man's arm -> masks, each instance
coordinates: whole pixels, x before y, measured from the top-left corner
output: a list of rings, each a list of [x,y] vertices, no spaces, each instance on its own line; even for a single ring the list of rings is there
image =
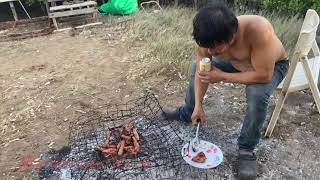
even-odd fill
[[[252,42],[251,62],[254,70],[250,71],[237,73],[228,73],[222,72],[221,77],[222,76],[225,82],[238,83],[246,84],[267,83],[271,81],[272,79],[274,68],[276,58],[275,55],[277,50],[274,46],[273,31],[271,30],[265,31],[266,27],[260,26],[258,24],[248,40]]]
[[[209,57],[211,60],[211,58],[206,49],[198,46],[196,48],[196,64],[195,80],[194,84],[195,98],[195,108],[203,107],[202,106],[202,104],[203,98],[208,88],[209,83],[202,83],[199,78],[198,73],[200,69],[200,62],[203,57]]]

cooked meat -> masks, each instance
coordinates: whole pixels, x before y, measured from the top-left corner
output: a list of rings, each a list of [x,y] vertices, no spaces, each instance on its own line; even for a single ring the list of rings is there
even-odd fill
[[[137,153],[140,151],[140,146],[136,138],[134,137],[132,137],[133,141],[134,149]]]
[[[130,136],[128,135],[132,134],[133,128],[133,124],[130,122],[125,123],[122,127],[123,127],[123,129],[122,134],[125,135]]]
[[[199,153],[195,156],[192,158],[192,161],[199,163],[204,163],[206,160],[207,159],[204,153],[202,152]]]
[[[140,139],[139,135],[136,128],[133,129],[133,134],[137,141],[141,140]]]
[[[118,152],[118,155],[121,156],[123,155],[125,145],[125,141],[123,140],[121,140],[120,145]]]
[[[107,133],[104,139],[104,143],[102,144],[97,144],[96,149],[102,152],[105,157],[113,156],[117,155],[121,156],[126,152],[131,155],[135,155],[140,151],[139,138],[140,140],[139,135],[136,128],[134,128],[132,123],[130,122],[126,122],[128,123],[123,124],[121,134],[116,134],[116,136],[115,137],[115,133],[120,133],[120,131],[116,129],[112,129],[111,132]],[[110,142],[110,138],[112,142],[115,141],[119,143],[116,145],[112,144],[111,146]]]

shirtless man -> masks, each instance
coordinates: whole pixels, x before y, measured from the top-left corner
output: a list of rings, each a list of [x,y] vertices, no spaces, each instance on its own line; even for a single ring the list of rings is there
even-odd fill
[[[175,119],[188,122],[195,124],[199,119],[201,123],[205,123],[205,114],[202,107],[203,98],[207,90],[209,84],[221,82],[236,83],[246,84],[246,98],[247,106],[246,113],[238,141],[239,151],[239,163],[238,178],[247,180],[256,178],[257,174],[257,163],[253,150],[258,143],[261,135],[261,129],[265,120],[266,116],[269,97],[286,75],[289,64],[285,50],[281,42],[275,34],[273,27],[269,21],[263,17],[252,15],[245,15],[236,17],[233,12],[222,4],[216,4],[201,8],[193,20],[193,38],[197,44],[196,51],[196,62],[193,63],[190,81],[184,105],[174,110],[166,109],[164,115],[169,119]],[[212,70],[207,73],[199,72],[199,63],[203,57],[212,58]]]

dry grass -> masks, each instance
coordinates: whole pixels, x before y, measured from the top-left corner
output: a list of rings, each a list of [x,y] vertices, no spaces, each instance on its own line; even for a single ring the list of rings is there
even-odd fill
[[[287,53],[291,56],[293,52],[294,47],[297,41],[300,30],[302,25],[303,19],[299,18],[298,16],[290,17],[278,17],[278,16],[274,14],[270,14],[266,16],[272,23],[278,36],[282,42],[284,46],[287,51]]]
[[[173,77],[179,77],[183,79],[188,76],[191,63],[194,58],[194,48],[195,44],[192,39],[191,35],[192,29],[192,20],[195,14],[195,11],[191,9],[171,7],[158,12],[153,12],[141,11],[137,13],[132,17],[135,20],[131,24],[128,33],[132,43],[139,46],[142,54],[137,60],[137,66],[142,66],[145,70],[139,74],[142,75],[151,75],[149,74],[163,75]],[[296,42],[302,21],[298,16],[292,17],[280,17],[275,14],[261,12],[260,15],[262,15],[269,19],[274,26],[276,32],[283,43],[289,54],[292,50]],[[252,14],[249,12],[239,12],[236,14]]]
[[[134,22],[130,28],[130,35],[133,43],[142,42],[143,46],[143,50],[145,54],[143,62],[147,65],[148,72],[156,72],[156,74],[165,74],[169,76],[185,77],[189,73],[190,65],[193,59],[193,55],[194,43],[191,36],[192,28],[192,19],[195,13],[194,10],[182,8],[168,8],[155,13],[143,11],[141,11],[134,16]]]

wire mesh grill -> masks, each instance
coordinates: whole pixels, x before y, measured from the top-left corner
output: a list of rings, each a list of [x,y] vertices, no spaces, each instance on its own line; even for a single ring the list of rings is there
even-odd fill
[[[162,108],[154,95],[148,92],[144,97],[134,100],[122,105],[108,106],[103,106],[86,113],[75,122],[71,124],[69,144],[71,151],[63,160],[70,165],[60,169],[60,179],[134,179],[138,180],[143,179],[207,179],[207,171],[194,168],[185,163],[180,154],[182,145],[186,141],[184,140],[190,132],[175,122],[171,122],[161,117]],[[96,145],[103,143],[106,133],[117,130],[125,121],[131,121],[138,130],[140,137],[140,152],[136,155],[131,155],[125,154],[120,157],[118,156],[105,158],[101,153],[95,150]],[[117,142],[118,138],[110,138],[111,143]]]

